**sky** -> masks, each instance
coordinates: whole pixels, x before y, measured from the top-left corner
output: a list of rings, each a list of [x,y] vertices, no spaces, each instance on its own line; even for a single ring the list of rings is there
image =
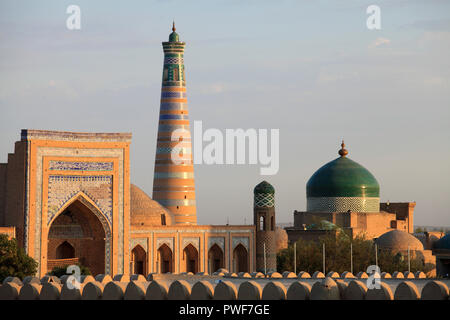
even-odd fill
[[[293,223],[293,210],[306,210],[306,181],[320,166],[336,158],[341,139],[345,139],[350,158],[368,168],[379,181],[381,201],[400,202],[416,201],[415,225],[450,226],[450,46],[450,1],[376,1],[224,0],[194,1],[172,0],[158,1],[0,0],[0,162],[6,162],[23,128],[32,129],[95,132],[132,132],[131,157],[131,181],[151,195],[152,189],[163,58],[161,42],[167,41],[174,18],[180,39],[186,42],[185,61],[190,121],[202,121],[204,129],[280,129],[280,166],[277,175],[260,176],[260,165],[195,165],[198,224],[251,223],[253,219],[253,187],[264,179],[275,187],[277,223]],[[66,28],[67,7],[73,4],[81,8],[81,30],[70,30]],[[381,30],[369,30],[366,25],[368,5],[380,6]]]

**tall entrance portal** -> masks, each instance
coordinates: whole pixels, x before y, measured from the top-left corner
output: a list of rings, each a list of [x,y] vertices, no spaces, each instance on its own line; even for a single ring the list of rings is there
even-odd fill
[[[93,275],[105,273],[105,231],[103,226],[95,214],[85,205],[79,199],[75,200],[58,215],[50,225],[48,237],[47,270],[49,272],[55,267],[62,267],[78,263],[88,268]]]

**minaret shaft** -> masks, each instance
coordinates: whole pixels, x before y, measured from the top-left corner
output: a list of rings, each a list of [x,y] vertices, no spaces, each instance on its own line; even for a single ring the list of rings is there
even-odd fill
[[[186,94],[184,66],[184,58],[183,58],[185,43],[180,41],[173,27],[173,31],[169,38],[169,42],[163,42],[164,56],[164,62],[161,95],[160,111],[156,153],[153,192],[153,198],[168,209],[174,214],[176,224],[197,224],[196,212],[195,185],[191,142],[189,117]],[[181,138],[173,139],[172,135],[176,129],[184,129],[185,135]],[[178,161],[173,161],[172,153],[177,146]]]

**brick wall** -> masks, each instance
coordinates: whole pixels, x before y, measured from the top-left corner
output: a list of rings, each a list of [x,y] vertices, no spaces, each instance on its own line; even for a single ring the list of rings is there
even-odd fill
[[[5,191],[6,197],[5,205],[4,226],[16,226],[16,237],[20,246],[23,246],[24,234],[25,193],[26,183],[26,155],[27,143],[23,141],[15,142],[15,150],[14,154],[8,154],[8,162],[6,176],[7,187]]]

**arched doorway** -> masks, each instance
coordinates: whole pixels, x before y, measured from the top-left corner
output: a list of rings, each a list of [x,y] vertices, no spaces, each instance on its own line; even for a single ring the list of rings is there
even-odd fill
[[[87,200],[79,196],[59,214],[51,223],[49,227],[48,237],[47,258],[47,272],[49,272],[55,267],[61,267],[78,263],[88,268],[93,275],[106,273],[105,266],[105,254],[106,236],[105,229],[102,223],[94,212],[95,208],[90,208]]]
[[[139,274],[146,275],[147,270],[146,269],[146,263],[147,255],[144,249],[139,245],[138,245],[131,251],[131,256],[133,268],[132,270],[133,274]]]
[[[224,263],[223,252],[221,248],[216,244],[214,244],[210,249],[208,253],[208,268],[209,268],[208,272],[211,274],[221,268],[224,268]]]
[[[248,254],[246,248],[241,244],[240,244],[235,247],[233,253],[234,269],[236,273],[239,272],[248,272]]]
[[[168,273],[168,272],[172,273],[173,271],[173,263],[172,250],[165,244],[163,244],[158,250],[158,257],[159,267],[160,273]]]
[[[188,244],[183,251],[183,259],[185,262],[185,271],[187,272],[191,272],[195,274],[198,272],[198,252],[196,248],[191,244]]]
[[[75,250],[73,246],[69,243],[66,241],[63,242],[63,243],[59,245],[56,249],[56,259],[64,259],[75,258]]]

